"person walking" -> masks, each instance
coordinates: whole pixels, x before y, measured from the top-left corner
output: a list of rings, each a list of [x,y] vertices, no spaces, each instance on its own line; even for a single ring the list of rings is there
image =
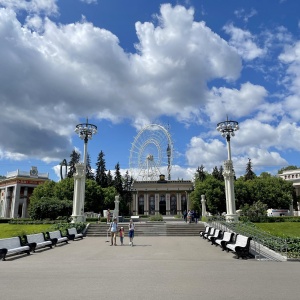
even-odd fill
[[[194,214],[194,218],[196,225],[198,223],[199,215],[198,210],[196,210]]]
[[[134,232],[135,226],[132,219],[130,219],[129,228],[129,233],[128,233],[130,241],[129,244],[130,246],[134,246],[133,245]]]
[[[121,246],[123,246],[124,238],[124,227],[121,227],[119,231],[119,234]]]
[[[113,245],[117,246],[116,241],[117,231],[118,227],[117,220],[118,219],[114,218],[113,223],[112,221],[109,228],[111,237],[111,242],[110,246],[114,246]]]
[[[98,224],[100,224],[101,220],[101,212],[99,212],[98,215]]]

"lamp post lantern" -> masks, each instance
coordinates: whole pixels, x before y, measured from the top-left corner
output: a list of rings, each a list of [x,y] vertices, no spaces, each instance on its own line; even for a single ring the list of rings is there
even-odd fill
[[[221,134],[222,136],[226,138],[227,144],[228,159],[224,163],[224,169],[223,174],[225,182],[226,209],[226,221],[237,221],[238,217],[236,213],[235,199],[234,188],[234,177],[233,164],[231,158],[231,150],[230,139],[235,136],[235,131],[239,130],[239,126],[237,121],[228,120],[227,116],[227,120],[217,124],[217,129]]]
[[[75,182],[74,185],[73,210],[72,217],[73,218],[72,222],[81,222],[85,221],[84,214],[85,187],[86,174],[87,156],[87,148],[88,140],[91,140],[93,135],[97,133],[97,126],[89,123],[87,118],[86,123],[77,124],[74,130],[78,135],[84,142],[84,152],[83,163],[78,163],[79,169],[83,166],[83,171],[77,172],[74,177]]]

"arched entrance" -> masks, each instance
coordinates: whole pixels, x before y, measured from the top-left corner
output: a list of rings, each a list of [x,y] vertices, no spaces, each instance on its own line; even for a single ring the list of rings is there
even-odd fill
[[[160,195],[159,208],[159,213],[162,215],[166,215],[166,199],[165,195]]]

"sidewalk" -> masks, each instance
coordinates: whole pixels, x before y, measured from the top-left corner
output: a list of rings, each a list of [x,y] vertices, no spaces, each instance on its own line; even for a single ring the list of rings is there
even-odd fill
[[[110,246],[105,237],[87,237],[87,238],[51,249],[41,250],[29,256],[8,257],[7,261],[0,261],[0,298],[10,300],[28,300],[33,298],[46,300],[55,299],[69,300],[85,299],[89,300],[98,299],[149,299],[153,300],[168,299],[236,300],[247,299],[279,300],[286,299],[293,300],[299,299],[300,289],[298,276],[300,272],[300,264],[296,262],[286,262],[282,263],[263,261],[232,259],[233,255],[222,251],[199,237],[138,237],[134,238],[135,246],[128,246],[128,238],[126,237],[124,246]]]

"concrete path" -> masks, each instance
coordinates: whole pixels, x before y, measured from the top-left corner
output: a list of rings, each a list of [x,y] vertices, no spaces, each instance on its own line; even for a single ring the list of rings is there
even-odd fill
[[[300,268],[299,262],[274,262],[250,260],[239,260],[233,259],[233,255],[222,251],[199,237],[135,237],[135,246],[129,247],[127,237],[125,246],[110,246],[104,237],[88,237],[83,240],[71,242],[67,245],[60,245],[53,249],[40,250],[29,256],[21,256],[9,257],[6,262],[0,261],[0,299],[13,300],[41,299],[45,300],[114,299],[151,299],[155,300],[166,299],[178,299],[182,300],[193,299],[214,300],[223,299],[238,300],[245,299],[280,300],[284,299],[295,300],[300,298],[300,286],[299,282]]]

